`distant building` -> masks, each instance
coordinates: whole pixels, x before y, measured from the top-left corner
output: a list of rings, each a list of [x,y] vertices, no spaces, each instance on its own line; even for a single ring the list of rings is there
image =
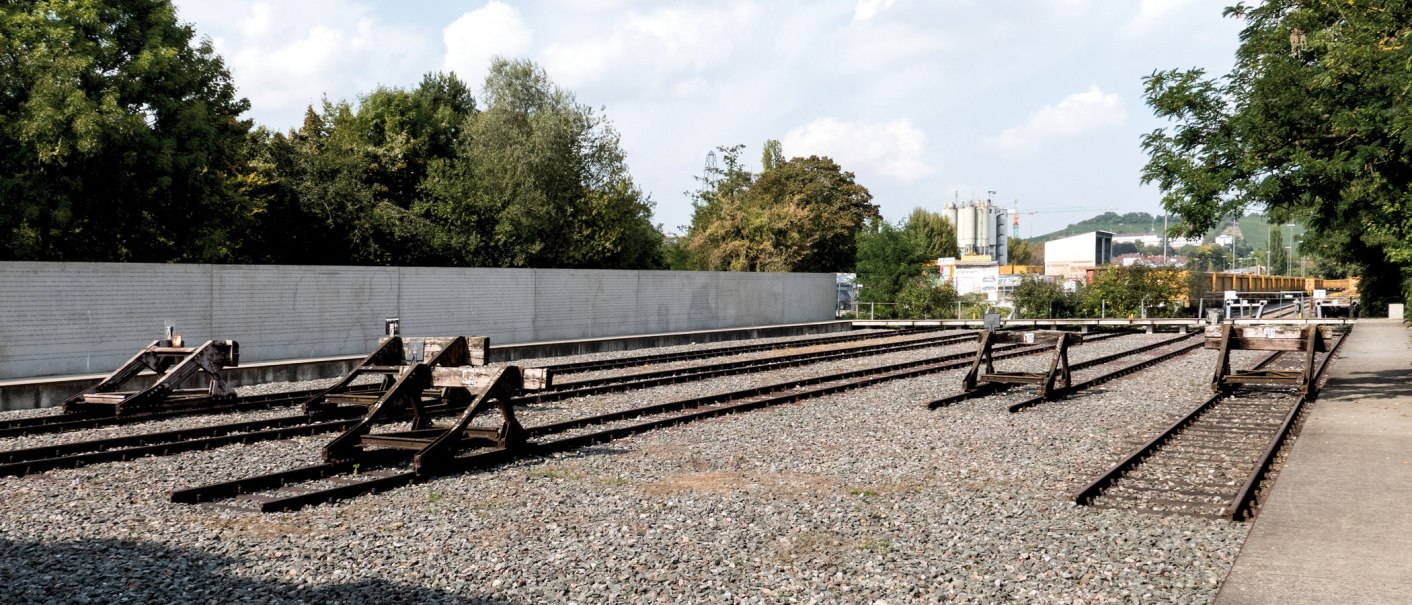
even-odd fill
[[[1162,236],[1157,234],[1124,234],[1112,236],[1113,243],[1128,243],[1139,244],[1145,246],[1160,247],[1162,244]],[[1201,245],[1203,242],[1203,238],[1170,237],[1167,239],[1168,245],[1174,249],[1190,245]]]
[[[856,281],[856,274],[852,273],[836,273],[837,305],[837,310],[845,310],[853,307],[858,295],[858,285]]]
[[[1070,280],[1083,279],[1088,269],[1107,264],[1112,261],[1113,234],[1105,231],[1096,231],[1051,241],[1045,243],[1045,275]]]
[[[942,209],[942,215],[954,226],[958,247],[964,257],[981,257],[1005,265],[1008,261],[1008,221],[1009,211],[992,205],[989,199],[961,203],[947,202]]]

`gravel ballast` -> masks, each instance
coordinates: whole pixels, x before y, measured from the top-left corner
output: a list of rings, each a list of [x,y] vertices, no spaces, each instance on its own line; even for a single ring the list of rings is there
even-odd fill
[[[1118,603],[1208,603],[1246,534],[1246,525],[1074,506],[1066,497],[1205,397],[1215,352],[1199,350],[1087,392],[1011,415],[1004,408],[1021,394],[996,395],[929,411],[923,403],[959,390],[960,369],[648,433],[556,456],[532,459],[292,513],[262,514],[165,502],[170,490],[317,463],[328,435],[252,444],[0,480],[6,510],[0,517],[0,603],[102,602],[509,603],[573,602]],[[975,348],[965,343],[530,406],[517,413],[526,425]],[[1169,338],[1171,334],[1127,336],[1071,348],[1071,362],[1081,361]],[[997,362],[1003,369],[1035,371],[1048,361],[1043,355]],[[19,440],[0,440],[0,448],[12,449]]]

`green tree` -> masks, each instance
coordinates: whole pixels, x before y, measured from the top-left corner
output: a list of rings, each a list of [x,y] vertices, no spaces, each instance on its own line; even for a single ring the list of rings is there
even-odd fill
[[[830,159],[816,156],[791,158],[756,176],[745,169],[738,158],[743,146],[719,148],[724,166],[701,178],[703,189],[695,193],[693,218],[683,243],[693,258],[692,267],[711,270],[833,272],[846,271],[855,263],[858,232],[868,219],[879,215],[868,191]]]
[[[169,0],[73,0],[65,2],[14,0],[0,8],[0,240],[0,259],[124,261],[226,261],[242,259],[241,239],[252,227],[255,212],[232,186],[251,122],[240,119],[249,102],[237,96],[226,67],[207,40],[196,40],[192,27],[179,23]]]
[[[1082,296],[1081,291],[1068,292],[1062,284],[1049,281],[1038,275],[1028,274],[1021,276],[1020,282],[1015,288],[1011,296],[1019,317],[1030,318],[1077,317],[1081,311],[1080,301]]]
[[[1146,79],[1146,99],[1157,115],[1175,122],[1173,127],[1154,131],[1142,138],[1149,160],[1143,172],[1143,182],[1156,183],[1164,193],[1164,205],[1187,219],[1186,233],[1200,233],[1251,205],[1264,206],[1275,225],[1293,217],[1305,218],[1315,239],[1337,238],[1346,242],[1331,261],[1356,263],[1362,271],[1362,295],[1375,306],[1393,297],[1412,259],[1412,155],[1404,141],[1412,123],[1412,88],[1407,87],[1407,66],[1412,60],[1412,5],[1405,0],[1330,2],[1271,0],[1251,6],[1240,2],[1225,12],[1244,23],[1234,69],[1222,79],[1210,79],[1200,70],[1157,71]]]
[[[1194,246],[1186,253],[1187,259],[1187,268],[1195,271],[1218,272],[1228,270],[1229,262],[1229,253],[1225,248],[1211,244],[1206,244],[1199,246]]]
[[[785,161],[780,141],[771,138],[764,143],[762,150],[762,172],[767,172],[783,164]]]
[[[1178,309],[1179,299],[1185,295],[1188,287],[1180,272],[1173,268],[1155,268],[1139,266],[1124,267],[1110,266],[1099,267],[1092,283],[1082,291],[1084,312],[1094,317],[1106,312],[1107,317],[1139,317],[1145,308],[1148,316],[1161,315],[1174,315]]]
[[[924,257],[919,257],[913,241],[898,228],[879,218],[870,221],[858,235],[856,271],[859,288],[859,302],[892,303],[908,281],[918,277],[922,269],[920,263]]]
[[[1289,254],[1285,247],[1283,235],[1281,229],[1276,228],[1270,231],[1269,240],[1269,251],[1270,256],[1268,264],[1270,273],[1276,275],[1284,275],[1288,273],[1289,267]]]
[[[662,234],[650,221],[653,202],[632,181],[618,134],[607,119],[577,101],[572,93],[553,84],[542,68],[530,61],[495,58],[482,90],[486,108],[468,119],[456,140],[454,157],[431,160],[421,190],[425,196],[414,210],[441,226],[436,244],[456,252],[452,263],[466,265],[599,268],[662,268]]]
[[[897,317],[917,319],[934,319],[947,317],[953,314],[958,297],[951,284],[947,283],[939,285],[924,277],[914,277],[905,281],[903,286],[895,298],[896,306],[895,313]]]
[[[934,261],[939,258],[960,256],[954,226],[943,215],[920,208],[915,208],[904,223],[903,232],[910,239],[915,250],[920,259]]]
[[[1043,246],[1037,244],[1031,240],[1012,237],[1008,237],[1007,244],[1008,264],[1018,266],[1040,266],[1044,264],[1043,253]]]

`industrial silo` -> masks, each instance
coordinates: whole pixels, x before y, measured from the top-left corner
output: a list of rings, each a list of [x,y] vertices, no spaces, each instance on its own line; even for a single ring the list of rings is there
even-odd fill
[[[974,252],[976,240],[976,216],[975,207],[970,203],[965,203],[958,207],[958,246],[962,252]]]
[[[994,228],[990,202],[987,200],[977,201],[975,208],[975,218],[976,222],[975,233],[975,251],[979,254],[992,254]]]
[[[959,225],[958,220],[958,212],[956,203],[952,202],[948,202],[943,205],[942,212],[942,216],[948,220],[953,231],[955,231]]]

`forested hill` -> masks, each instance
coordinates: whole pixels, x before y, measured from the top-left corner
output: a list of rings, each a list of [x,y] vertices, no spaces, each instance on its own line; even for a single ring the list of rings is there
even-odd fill
[[[1106,212],[1094,217],[1072,224],[1061,230],[1030,238],[1031,241],[1044,242],[1069,236],[1096,231],[1106,231],[1116,234],[1125,234],[1159,232],[1162,227],[1161,217],[1143,212],[1136,212],[1121,214],[1113,212]],[[1170,227],[1178,225],[1180,220],[1173,216],[1169,223]]]

